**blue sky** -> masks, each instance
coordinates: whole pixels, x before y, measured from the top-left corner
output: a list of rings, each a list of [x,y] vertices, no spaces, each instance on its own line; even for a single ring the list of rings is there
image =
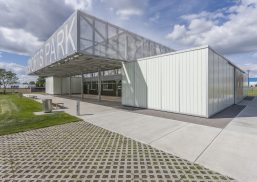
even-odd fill
[[[233,62],[244,69],[250,69],[252,77],[257,77],[257,0],[157,0],[70,0],[50,0],[46,1],[34,0],[0,0],[0,67],[6,68],[15,72],[19,75],[21,81],[35,79],[26,75],[26,65],[29,58],[54,31],[77,9],[82,10],[134,32],[178,50],[208,44],[227,57]]]

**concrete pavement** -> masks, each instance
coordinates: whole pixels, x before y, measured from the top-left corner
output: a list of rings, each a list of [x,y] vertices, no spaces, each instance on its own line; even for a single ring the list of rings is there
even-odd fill
[[[244,182],[256,182],[257,180],[257,129],[257,97],[252,101],[245,101],[240,104],[245,104],[248,106],[228,125],[208,148],[199,158],[196,162],[211,169],[215,170],[221,173],[234,177],[234,178]]]
[[[236,118],[232,120],[230,124],[223,129],[200,125],[174,120],[134,113],[111,107],[94,104],[93,103],[81,102],[81,114],[80,118],[95,125],[118,133],[144,143],[149,144],[156,148],[196,163],[203,165],[208,168],[242,181],[248,181],[250,182],[257,181],[257,175],[256,171],[257,165],[257,97],[254,100],[241,102],[247,106]],[[45,97],[52,98],[54,102],[63,102],[67,108],[65,111],[76,116],[76,101],[71,99],[49,96],[40,96],[41,98]]]

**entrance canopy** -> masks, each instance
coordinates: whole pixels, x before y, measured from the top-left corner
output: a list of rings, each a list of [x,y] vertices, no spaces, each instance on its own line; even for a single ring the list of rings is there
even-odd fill
[[[80,11],[75,11],[64,23],[43,45],[28,62],[28,70],[30,75],[53,76],[68,76],[77,75],[83,73],[90,73],[97,72],[99,69],[106,70],[121,68],[122,62],[134,61],[141,58],[157,55],[173,51],[173,50],[165,46],[128,31],[92,16]]]

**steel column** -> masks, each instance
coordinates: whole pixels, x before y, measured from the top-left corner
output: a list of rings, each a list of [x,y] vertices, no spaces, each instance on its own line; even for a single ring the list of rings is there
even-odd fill
[[[118,96],[118,83],[120,82],[116,80],[116,96]]]
[[[101,71],[102,70],[98,69],[98,101],[101,101]]]
[[[84,97],[84,88],[83,87],[84,75],[85,74],[81,73],[81,99],[85,98]]]
[[[63,83],[62,82],[63,80],[61,76],[60,79],[60,95],[63,95],[63,91],[62,86]]]
[[[69,80],[69,95],[71,98],[71,94],[72,90],[70,89],[72,89],[71,80],[72,80],[70,75]]]

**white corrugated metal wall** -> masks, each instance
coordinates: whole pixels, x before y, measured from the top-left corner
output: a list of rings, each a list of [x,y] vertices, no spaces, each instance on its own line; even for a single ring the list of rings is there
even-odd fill
[[[200,48],[157,56],[138,60],[138,62],[124,63],[123,67],[122,92],[122,104],[132,106],[161,110],[207,117],[207,71],[208,47]]]
[[[198,48],[175,52],[163,55],[140,59],[138,61],[129,63],[124,63],[123,68],[122,95],[122,104],[132,106],[167,111],[186,114],[207,117],[209,117],[215,114],[233,104],[239,102],[244,98],[246,91],[245,87],[246,83],[245,74],[226,59],[207,46]]]

